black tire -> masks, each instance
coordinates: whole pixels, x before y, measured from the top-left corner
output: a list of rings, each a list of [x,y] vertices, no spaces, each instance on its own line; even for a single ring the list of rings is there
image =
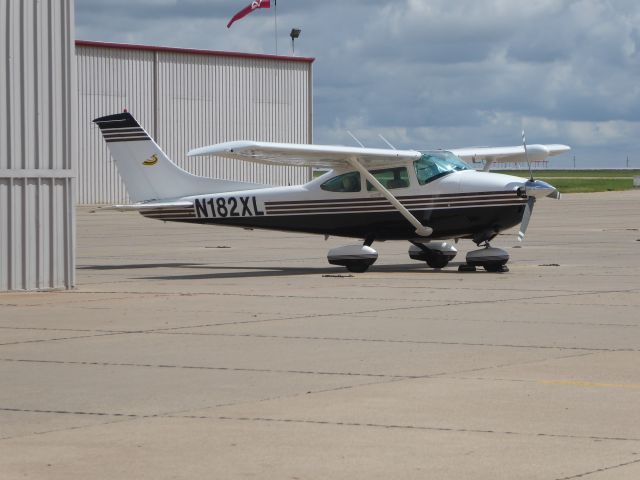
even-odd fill
[[[427,256],[426,262],[429,267],[436,269],[440,269],[445,267],[449,264],[449,259],[443,255],[438,255],[432,254]]]
[[[509,271],[505,267],[504,263],[491,263],[489,264],[485,264],[483,265],[484,269],[488,272],[495,273],[501,273],[505,271]]]
[[[353,262],[345,266],[348,271],[354,273],[363,273],[367,271],[370,265],[371,264],[369,264],[365,262]]]

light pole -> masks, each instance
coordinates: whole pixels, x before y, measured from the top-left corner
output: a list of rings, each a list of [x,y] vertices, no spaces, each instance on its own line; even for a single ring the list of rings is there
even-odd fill
[[[290,35],[292,42],[292,56],[296,55],[295,54],[295,47],[294,43],[295,39],[299,38],[299,37],[301,33],[301,29],[299,29],[293,28],[290,33]]]

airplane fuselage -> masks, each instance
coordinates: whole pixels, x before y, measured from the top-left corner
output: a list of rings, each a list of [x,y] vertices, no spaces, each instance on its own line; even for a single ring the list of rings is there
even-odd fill
[[[334,192],[322,189],[332,179],[348,172],[331,171],[304,185],[285,187],[274,187],[216,194],[191,196],[180,199],[193,203],[192,207],[158,208],[141,212],[144,216],[161,220],[276,230],[359,238],[374,238],[378,240],[410,240],[416,238],[415,228],[377,191],[362,179],[357,191]],[[452,172],[420,186],[414,172],[408,169],[411,174],[406,181],[408,185],[391,189],[396,198],[421,222],[433,229],[432,239],[468,238],[486,231],[499,232],[520,224],[527,199],[519,189],[525,179],[506,175],[470,170]]]

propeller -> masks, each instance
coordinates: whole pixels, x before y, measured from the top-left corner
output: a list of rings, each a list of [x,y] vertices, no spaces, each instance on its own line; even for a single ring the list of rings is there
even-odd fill
[[[524,239],[525,235],[531,216],[536,199],[536,197],[532,196],[528,198],[518,234],[518,239],[521,243]]]
[[[518,239],[521,243],[524,239],[533,210],[537,198],[548,197],[556,199],[560,199],[560,192],[554,187],[546,182],[539,180],[535,180],[533,176],[532,165],[529,158],[525,133],[523,129],[522,134],[522,139],[525,156],[529,169],[530,177],[520,189],[520,194],[527,197],[527,201],[521,223],[518,235]]]

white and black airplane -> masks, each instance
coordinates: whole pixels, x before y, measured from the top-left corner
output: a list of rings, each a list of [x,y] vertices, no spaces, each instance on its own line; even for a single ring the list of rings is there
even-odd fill
[[[542,181],[488,172],[492,161],[511,162],[538,161],[569,151],[569,147],[562,145],[523,145],[511,147],[488,147],[424,151],[239,141],[224,143],[191,150],[189,156],[213,156],[267,164],[306,166],[331,169],[327,173],[303,185],[280,187],[202,177],[190,174],[171,161],[131,114],[126,112],[94,119],[104,136],[133,204],[114,206],[117,210],[139,212],[146,217],[160,220],[300,232],[362,239],[364,243],[335,248],[328,252],[328,263],[345,266],[349,271],[364,272],[376,261],[378,254],[371,246],[374,241],[403,240],[410,242],[409,254],[412,259],[424,261],[432,268],[443,268],[457,253],[455,246],[443,240],[468,238],[481,248],[468,253],[461,269],[474,270],[477,265],[494,272],[507,271],[508,252],[488,244],[498,233],[520,224],[519,238],[523,239],[536,199],[547,196],[559,198],[559,193],[554,187]],[[485,160],[484,172],[472,169],[464,160]]]

